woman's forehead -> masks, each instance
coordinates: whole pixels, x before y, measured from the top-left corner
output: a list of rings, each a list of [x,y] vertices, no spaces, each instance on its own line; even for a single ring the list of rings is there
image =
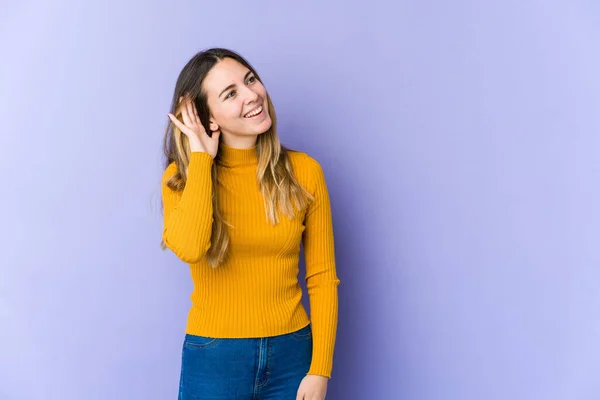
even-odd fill
[[[204,81],[204,86],[206,90],[211,92],[218,91],[217,94],[221,92],[226,87],[231,84],[235,84],[243,80],[249,69],[237,61],[229,58],[225,58],[214,65],[207,75]]]

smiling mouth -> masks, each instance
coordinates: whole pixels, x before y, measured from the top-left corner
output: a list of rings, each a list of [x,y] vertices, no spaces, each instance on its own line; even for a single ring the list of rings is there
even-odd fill
[[[244,118],[253,118],[259,116],[263,113],[263,107],[262,105],[247,113],[248,114],[244,115]]]

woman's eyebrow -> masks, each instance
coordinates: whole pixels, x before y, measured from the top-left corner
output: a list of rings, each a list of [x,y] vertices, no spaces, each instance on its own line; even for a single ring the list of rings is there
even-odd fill
[[[236,84],[232,84],[228,86],[219,94],[219,98],[220,97],[227,91],[232,88],[236,87]],[[249,70],[245,75],[244,78],[245,81],[251,73],[252,75],[252,71]]]

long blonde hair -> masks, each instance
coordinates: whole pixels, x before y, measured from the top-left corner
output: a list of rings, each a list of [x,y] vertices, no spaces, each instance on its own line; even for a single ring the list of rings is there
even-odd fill
[[[279,222],[280,211],[291,220],[313,200],[313,196],[300,185],[295,177],[288,152],[293,151],[280,144],[276,129],[276,113],[269,95],[267,94],[268,108],[272,122],[271,128],[257,137],[256,147],[258,159],[257,178],[264,201],[265,214],[268,222],[275,225]],[[185,66],[178,77],[171,107],[171,113],[181,120],[182,108],[178,99],[182,96],[190,96],[194,101],[201,120],[208,132],[208,121],[210,114],[206,99],[206,95],[202,89],[202,82],[212,67],[219,61],[226,57],[232,58],[251,70],[260,82],[260,77],[249,63],[238,54],[230,50],[221,48],[213,48],[196,54]],[[163,143],[164,160],[164,168],[175,162],[178,171],[166,182],[169,188],[176,191],[182,191],[185,187],[190,156],[188,137],[169,121],[166,130]],[[210,265],[215,269],[227,259],[230,241],[227,226],[231,226],[224,218],[219,206],[217,190],[217,163],[220,154],[218,152],[211,169],[212,185],[213,222],[210,247],[205,257]],[[166,250],[166,244],[161,240],[161,248]]]

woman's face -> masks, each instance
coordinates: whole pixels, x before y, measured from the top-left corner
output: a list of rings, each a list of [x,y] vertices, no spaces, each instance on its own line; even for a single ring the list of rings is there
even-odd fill
[[[244,137],[256,136],[268,130],[271,126],[272,122],[269,114],[266,89],[248,68],[231,58],[225,58],[217,63],[209,72],[203,82],[203,88],[207,96],[207,101],[211,114],[210,129],[214,131],[219,129],[230,143],[238,141]]]

